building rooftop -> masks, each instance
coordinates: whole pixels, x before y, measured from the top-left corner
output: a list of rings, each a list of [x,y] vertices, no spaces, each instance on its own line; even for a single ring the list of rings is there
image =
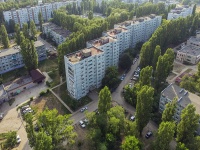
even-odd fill
[[[144,17],[136,18],[132,20],[127,21],[120,23],[116,24],[122,27],[126,27],[134,24],[138,24],[144,21],[150,20],[156,17],[156,15],[154,14],[152,14]]]
[[[177,103],[178,103],[183,107],[185,108],[188,104],[193,104],[196,108],[196,113],[200,114],[200,97],[196,95],[185,90],[173,83],[171,84],[161,92],[162,96],[164,96],[171,100],[173,100],[176,96],[178,99]]]
[[[195,56],[199,56],[200,54],[200,47],[197,47],[192,45],[188,45],[184,47],[180,50],[177,52],[185,53],[189,55]]]
[[[58,26],[55,24],[51,22],[47,22],[49,23],[45,23],[44,22],[43,27],[47,27],[51,29],[53,31],[60,35],[61,35],[65,38],[69,36],[71,33],[70,31]]]
[[[4,84],[4,89],[9,92],[10,91],[11,91],[27,84],[31,83],[33,81],[31,76],[27,75],[28,76],[24,76],[20,78],[14,80],[10,82]],[[19,93],[21,92],[20,90]]]
[[[66,56],[69,60],[71,63],[76,63],[82,60],[91,56],[97,55],[101,53],[102,53],[104,52],[94,47],[89,47],[91,48],[86,48],[75,52],[67,55]]]
[[[103,37],[93,40],[87,42],[93,45],[93,46],[98,47],[103,45],[109,43],[117,41],[117,39],[110,37]]]
[[[16,45],[11,48],[0,50],[0,57],[1,57],[14,54],[19,53],[21,49],[20,46]],[[44,45],[42,41],[38,41],[34,42],[34,44],[36,48]]]
[[[198,45],[196,46],[199,46],[200,44],[200,34],[198,33],[199,34],[195,37],[196,36],[190,37],[188,41],[193,43]]]
[[[119,27],[119,28],[112,29],[107,31],[107,34],[110,36],[114,36],[123,32],[127,32],[128,30],[124,28]]]

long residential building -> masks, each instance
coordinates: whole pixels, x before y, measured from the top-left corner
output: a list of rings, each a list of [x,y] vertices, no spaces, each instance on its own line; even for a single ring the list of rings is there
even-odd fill
[[[56,24],[49,22],[48,23],[44,23],[43,26],[43,33],[45,33],[47,38],[51,38],[52,40],[53,41],[58,45],[62,43],[66,40],[66,38],[70,36],[71,32],[70,31],[56,25]]]
[[[197,33],[196,37],[192,37],[189,39],[187,41],[186,45],[183,43],[180,50],[178,51],[177,52],[176,59],[183,63],[196,64],[200,61],[200,33]]]
[[[67,89],[72,97],[76,99],[79,99],[84,96],[91,90],[92,90],[101,86],[101,80],[103,79],[105,72],[105,63],[104,52],[94,47],[89,47],[91,48],[86,48],[70,54],[64,56],[67,81]]]
[[[67,88],[71,96],[76,99],[79,99],[87,94],[91,89],[97,88],[101,86],[101,81],[105,75],[105,71],[108,67],[113,66],[117,66],[118,64],[120,55],[127,49],[135,46],[139,42],[145,42],[151,35],[161,23],[162,16],[149,15],[151,16],[136,19],[124,22],[120,24],[115,25],[115,28],[102,33],[103,37],[86,42],[87,47],[86,49],[78,51],[68,55],[64,56],[65,60],[66,77],[67,83]],[[85,51],[89,51],[88,52],[86,57]]]
[[[161,114],[164,110],[167,103],[171,103],[175,97],[176,99],[177,97],[177,102],[176,109],[175,113],[173,117],[176,122],[178,123],[181,119],[181,113],[184,108],[189,104],[193,104],[194,105],[196,109],[196,113],[199,114],[200,114],[200,97],[196,95],[185,90],[173,83],[172,83],[161,92],[161,94],[159,104],[159,111]],[[197,132],[200,136],[200,125],[197,131]],[[200,121],[199,122],[200,124]]]
[[[76,3],[79,7],[80,3],[80,0],[75,0],[73,1],[65,1],[61,2],[47,3],[35,6],[28,6],[24,8],[16,9],[12,9],[8,11],[5,11],[3,12],[4,20],[9,23],[10,20],[14,20],[15,23],[19,23],[21,28],[23,25],[23,23],[27,23],[32,20],[36,23],[34,24],[39,24],[39,22],[38,15],[40,11],[45,22],[52,18],[53,12],[55,10],[59,9],[61,7],[65,6],[69,4]]]
[[[176,19],[180,17],[186,18],[187,16],[192,15],[194,5],[193,7],[193,5],[191,6],[186,5],[177,7],[176,8],[171,10],[168,14],[167,20],[171,20]]]
[[[2,74],[18,68],[20,68],[24,66],[24,64],[22,56],[20,52],[20,46],[14,46],[14,47],[7,49],[1,50],[0,55],[0,74]],[[38,56],[38,61],[41,61],[47,58],[47,56],[45,46],[41,41],[36,41],[35,44],[36,49]]]

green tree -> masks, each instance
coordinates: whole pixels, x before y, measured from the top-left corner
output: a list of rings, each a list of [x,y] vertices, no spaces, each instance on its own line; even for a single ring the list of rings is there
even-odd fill
[[[88,15],[88,19],[91,19],[89,20],[93,19],[93,12],[91,11],[89,11]]]
[[[17,143],[16,136],[17,138],[16,131],[11,131],[13,132],[9,132],[6,136],[6,140],[4,144],[4,148],[7,149],[9,149],[14,148],[14,147]]]
[[[40,30],[40,32],[44,32],[43,31],[42,27],[43,21],[42,13],[40,11],[38,15]]]
[[[153,62],[152,63],[153,68],[154,72],[156,69],[156,65],[158,61],[159,56],[161,56],[161,49],[159,45],[157,45],[154,52]]]
[[[136,122],[134,121],[135,122],[125,119],[124,123],[125,121],[124,128],[124,132],[127,137],[127,135],[139,137],[139,133],[137,129]]]
[[[26,126],[25,130],[26,129],[28,140],[29,138],[29,143],[30,147],[34,147],[36,141],[35,136],[36,136],[34,131],[33,122],[33,118],[32,114],[29,113],[25,115]]]
[[[168,103],[165,105],[165,109],[162,114],[162,121],[165,122],[170,121],[168,122],[172,121],[170,122],[174,121],[173,115],[174,117],[176,110],[177,98],[174,98],[174,100],[172,102]]]
[[[152,68],[153,70],[152,66],[146,66],[148,67],[143,68],[140,73],[139,83],[141,87],[142,86],[146,85],[150,86],[151,84],[152,70],[153,72]]]
[[[9,40],[8,35],[6,29],[4,25],[1,25],[0,31],[2,43],[4,47],[4,48],[8,48],[9,46]]]
[[[34,150],[53,150],[52,141],[52,140],[51,136],[49,136],[45,133],[42,131],[37,134],[36,135],[36,139],[34,145],[35,143]]]
[[[175,58],[173,49],[169,48],[168,48],[163,56],[166,61],[168,62],[168,66],[166,67],[167,69],[167,77],[173,69],[173,65],[174,59]]]
[[[194,134],[197,129],[199,125],[200,116],[199,115],[195,113],[196,109],[192,104],[188,104],[187,107],[182,110],[181,116],[181,120],[177,126],[177,142],[179,142],[183,143],[190,149],[189,145],[194,142]]]
[[[162,122],[159,127],[157,137],[156,135],[156,139],[154,145],[154,150],[168,150],[169,148],[169,144],[173,138],[175,131],[175,123],[171,122]]]
[[[118,77],[118,72],[117,67],[113,66],[111,67],[109,67],[106,69],[105,76],[102,80],[102,84],[103,88],[105,86],[109,87],[109,89],[111,89],[117,87],[117,86],[120,82],[120,79]]]
[[[37,69],[38,65],[38,55],[36,51],[36,49],[34,45],[34,42],[29,40],[30,39],[27,39],[23,40],[20,46],[21,48],[21,52],[25,66],[28,71],[30,71],[34,69]]]
[[[111,94],[107,86],[106,86],[100,91],[99,95],[98,110],[100,114],[107,114],[107,112],[111,107],[111,103],[112,97],[111,99]]]
[[[195,15],[196,9],[196,3],[193,7],[193,10],[192,15]]]
[[[21,42],[20,37],[20,28],[19,24],[15,24],[15,40],[18,46],[19,45],[20,45]]]
[[[25,23],[23,25],[22,31],[24,35],[25,38],[29,38],[29,32],[28,25],[29,24]]]
[[[33,19],[30,23],[30,32],[32,37],[35,38],[37,33],[37,30],[34,22]]]
[[[176,147],[176,150],[188,150],[190,149],[186,148],[184,143],[181,143],[179,142]]]
[[[141,88],[141,89],[138,93],[137,97],[136,114],[136,122],[137,128],[140,133],[140,135],[141,135],[143,128],[146,126],[150,119],[152,107],[153,101],[154,90],[153,88],[146,85]]]
[[[123,69],[129,69],[131,67],[132,63],[132,62],[131,58],[129,54],[125,53],[126,54],[123,54],[119,61],[119,66]]]
[[[122,150],[140,150],[140,144],[138,139],[134,136],[126,136],[124,141],[123,142],[121,146]]]

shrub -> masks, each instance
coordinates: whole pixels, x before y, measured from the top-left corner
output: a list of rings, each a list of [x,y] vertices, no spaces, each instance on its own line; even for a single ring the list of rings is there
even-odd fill
[[[41,91],[39,95],[42,96],[43,96],[47,93],[45,91]]]
[[[46,85],[49,87],[51,87],[51,85],[49,81],[46,81]]]
[[[32,98],[31,96],[30,101],[33,101],[33,97]]]
[[[49,93],[50,91],[50,89],[47,89],[46,93]]]

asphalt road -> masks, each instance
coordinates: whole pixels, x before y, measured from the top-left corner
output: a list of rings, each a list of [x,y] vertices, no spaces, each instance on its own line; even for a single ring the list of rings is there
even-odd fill
[[[124,99],[122,95],[122,91],[124,86],[131,82],[130,78],[131,79],[133,75],[133,73],[137,67],[139,63],[139,59],[134,63],[136,64],[132,65],[130,70],[126,75],[125,79],[123,80],[115,91],[115,92],[112,93],[112,100],[117,102],[120,105],[130,112],[132,114],[134,114],[135,110],[136,109],[124,101]],[[94,92],[89,93],[89,96],[93,101],[87,105],[89,113],[90,112],[95,111],[98,107],[98,93],[96,91],[92,91]],[[81,120],[85,118],[85,114],[79,111],[78,109],[78,111],[72,114],[71,118],[74,122],[74,124],[78,123]]]

